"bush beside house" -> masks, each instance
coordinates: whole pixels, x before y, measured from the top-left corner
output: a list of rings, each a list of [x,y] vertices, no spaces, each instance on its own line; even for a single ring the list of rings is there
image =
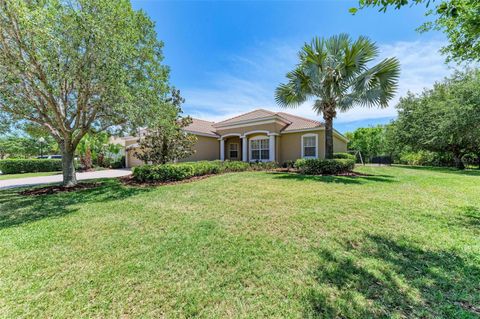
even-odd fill
[[[355,159],[300,159],[295,162],[295,167],[301,174],[314,175],[333,175],[346,173],[352,171],[355,165]]]
[[[237,172],[249,170],[252,166],[248,163],[235,161],[201,161],[197,162],[191,162],[171,164],[161,164],[155,165],[149,164],[135,167],[133,171],[133,177],[140,182],[167,182],[183,180],[197,176],[201,176],[213,174],[218,174],[226,172]]]
[[[230,172],[239,172],[251,170],[256,171],[266,171],[275,169],[279,167],[277,163],[273,162],[261,162],[249,163],[238,161],[207,161],[160,164],[150,164],[134,167],[133,172],[133,178],[139,182],[168,182],[179,181],[195,177]],[[355,157],[347,153],[337,153],[338,158],[328,160],[326,159],[299,159],[293,165],[301,174],[320,175],[329,175],[342,174],[353,170],[355,163]]]

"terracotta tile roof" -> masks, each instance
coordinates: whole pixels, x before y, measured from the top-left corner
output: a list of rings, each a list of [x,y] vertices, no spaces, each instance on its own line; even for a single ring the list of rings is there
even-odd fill
[[[199,133],[214,136],[212,137],[216,137],[219,136],[215,133],[215,129],[212,125],[215,123],[213,122],[207,121],[194,118],[192,118],[192,123],[185,127],[185,131],[195,133]]]
[[[291,124],[285,127],[282,131],[283,132],[295,131],[296,130],[311,129],[324,126],[321,122],[294,115],[288,113],[280,112],[276,113],[276,114],[285,119],[292,123]]]
[[[256,120],[264,118],[271,118],[273,115],[285,122],[285,126],[281,132],[288,132],[300,130],[320,128],[324,125],[318,121],[283,112],[277,112],[277,113],[262,109],[258,109],[250,112],[239,115],[217,123],[193,118],[191,124],[184,129],[189,132],[204,134],[214,137],[220,136],[216,132],[216,128],[231,124],[252,120]]]
[[[214,124],[214,127],[219,126],[223,126],[228,124],[232,124],[238,122],[253,120],[269,117],[276,115],[276,113],[263,109],[257,109],[250,112],[242,114]]]

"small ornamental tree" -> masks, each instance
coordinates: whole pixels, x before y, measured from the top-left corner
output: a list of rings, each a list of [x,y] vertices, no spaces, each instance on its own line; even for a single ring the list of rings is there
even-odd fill
[[[141,160],[148,163],[158,164],[162,164],[186,158],[194,153],[193,147],[197,139],[194,135],[188,133],[184,130],[193,120],[189,117],[181,117],[181,104],[185,101],[180,95],[179,90],[173,89],[171,98],[167,102],[167,112],[168,116],[152,120],[149,126],[145,131],[145,135],[138,140],[139,146],[134,155]]]
[[[63,184],[70,187],[77,183],[74,164],[74,154],[80,140],[89,131],[99,132],[110,128],[144,125],[143,120],[153,114],[152,107],[161,104],[168,92],[168,68],[162,65],[162,43],[157,40],[153,22],[141,11],[133,10],[129,0],[0,0],[0,114],[6,114],[15,121],[28,121],[43,126],[59,145],[63,159]]]

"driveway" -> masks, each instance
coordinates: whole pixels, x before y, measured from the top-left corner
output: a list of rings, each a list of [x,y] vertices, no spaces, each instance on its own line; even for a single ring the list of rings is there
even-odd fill
[[[0,190],[5,189],[17,187],[22,187],[34,185],[46,184],[62,182],[63,178],[61,174],[57,175],[37,177],[32,177],[22,178],[7,180],[0,181]],[[103,178],[112,178],[126,176],[131,174],[131,169],[109,169],[100,171],[77,173],[76,175],[78,180],[98,179]]]

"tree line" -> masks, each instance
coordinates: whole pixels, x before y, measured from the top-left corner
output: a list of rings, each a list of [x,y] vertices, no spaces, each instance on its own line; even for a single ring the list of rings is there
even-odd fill
[[[353,132],[347,134],[350,149],[360,151],[367,161],[378,155],[388,155],[397,163],[432,165],[445,166],[454,166],[461,169],[465,167],[465,163],[477,162],[480,167],[480,71],[476,69],[456,73],[419,94],[408,93],[406,97],[402,97],[396,107],[398,112],[398,118],[387,125],[365,128],[360,128]]]

